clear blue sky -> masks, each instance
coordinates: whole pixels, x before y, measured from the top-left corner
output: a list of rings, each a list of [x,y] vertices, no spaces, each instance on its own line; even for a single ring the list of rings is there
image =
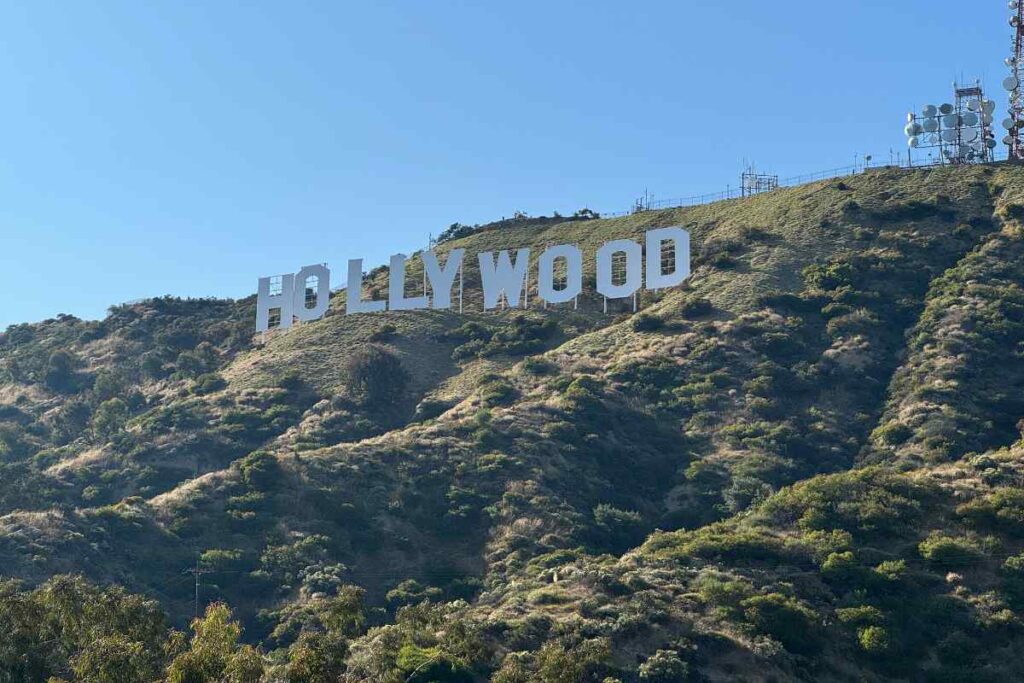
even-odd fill
[[[454,2],[450,0],[346,2],[119,1],[87,2],[34,0],[0,4],[0,314],[0,326],[67,313],[98,319],[112,303],[156,295],[244,296],[254,292],[257,278],[327,261],[340,281],[348,257],[365,257],[368,265],[384,262],[389,253],[413,251],[452,222],[477,223],[513,214],[625,209],[647,188],[662,198],[717,191],[737,182],[744,157],[785,176],[851,164],[857,152],[887,160],[890,148],[903,150],[904,112],[928,102],[948,99],[954,76],[983,77],[997,98],[1009,41],[1006,2],[859,0],[853,3],[722,0]]]

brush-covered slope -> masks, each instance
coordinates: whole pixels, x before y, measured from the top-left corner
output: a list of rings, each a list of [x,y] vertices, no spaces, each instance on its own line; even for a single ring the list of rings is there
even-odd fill
[[[470,681],[981,680],[1018,677],[1024,642],[1024,496],[1020,445],[1024,376],[1024,168],[993,166],[910,171],[880,170],[741,200],[606,220],[524,220],[485,227],[440,245],[468,249],[466,313],[432,311],[346,316],[342,292],[325,320],[253,339],[254,302],[156,300],[116,307],[102,323],[67,318],[10,328],[0,339],[0,572],[35,584],[70,571],[152,596],[179,625],[192,614],[196,561],[203,571],[200,602],[226,601],[268,657],[254,655],[270,680]],[[481,313],[475,253],[505,248],[577,243],[589,259],[603,241],[679,224],[693,234],[694,275],[681,289],[642,295],[636,315],[630,302],[614,302],[607,316],[593,295],[573,305],[541,308],[533,291],[529,310]],[[48,597],[47,590],[12,594],[29,606]],[[70,676],[70,656],[47,665],[51,674]],[[181,640],[155,668],[188,652]],[[370,289],[384,290],[386,271],[371,273]]]

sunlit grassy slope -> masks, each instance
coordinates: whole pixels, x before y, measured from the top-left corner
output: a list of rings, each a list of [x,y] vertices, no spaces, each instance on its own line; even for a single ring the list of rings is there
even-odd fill
[[[458,614],[488,624],[489,661],[476,669],[491,675],[508,652],[607,637],[614,655],[601,666],[626,680],[658,649],[672,650],[709,680],[927,680],[948,680],[979,667],[948,654],[960,646],[996,654],[1020,645],[1020,589],[1012,562],[1024,536],[1019,459],[1024,318],[1021,268],[1024,168],[989,166],[908,171],[881,169],[746,199],[604,220],[525,221],[486,228],[438,247],[467,249],[465,313],[432,311],[348,316],[339,292],[326,319],[254,339],[252,302],[158,300],[119,308],[100,324],[64,319],[10,328],[0,342],[0,457],[0,559],[5,573],[35,582],[57,572],[78,571],[158,596],[177,619],[187,615],[191,588],[180,573],[201,555],[214,571],[205,597],[231,601],[259,639],[341,582],[362,585],[384,624],[403,601],[464,599]],[[599,244],[668,225],[684,225],[693,235],[693,278],[681,288],[610,307],[590,293],[574,306],[541,307],[533,290],[529,310],[482,312],[475,258],[482,251],[529,246],[533,261],[548,244],[580,244],[589,278]],[[371,347],[401,362],[400,392],[377,398],[358,391],[351,370]],[[371,272],[368,290],[385,291],[387,272]],[[408,287],[414,293],[422,274],[411,260]],[[294,634],[280,629],[267,644],[286,644]],[[1014,662],[984,669],[1010,676]],[[363,653],[387,646],[366,636]]]

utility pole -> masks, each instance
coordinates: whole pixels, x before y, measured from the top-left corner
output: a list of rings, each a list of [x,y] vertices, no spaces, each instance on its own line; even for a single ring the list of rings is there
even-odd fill
[[[182,571],[186,574],[193,574],[195,579],[194,612],[195,618],[199,619],[199,611],[201,576],[212,573],[212,570],[202,569],[200,561],[200,556],[197,552],[196,558],[195,567]]]

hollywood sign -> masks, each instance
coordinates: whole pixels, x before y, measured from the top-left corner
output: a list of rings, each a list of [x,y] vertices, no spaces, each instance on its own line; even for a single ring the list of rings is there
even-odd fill
[[[596,291],[607,300],[633,297],[640,289],[657,290],[678,286],[690,276],[690,234],[680,226],[647,230],[643,244],[626,238],[604,243],[596,252]],[[363,299],[363,259],[352,259],[348,261],[346,314],[429,309],[447,310],[452,308],[452,293],[458,276],[460,311],[465,249],[455,249],[449,252],[443,267],[436,253],[427,250],[421,254],[424,270],[424,294],[416,296],[406,296],[406,255],[391,256],[387,300]],[[330,293],[330,271],[326,265],[310,265],[296,273],[258,279],[257,332],[290,327],[295,323],[321,319],[328,310]],[[510,251],[478,253],[484,310],[496,309],[503,300],[510,308],[528,304],[530,248],[516,249],[514,260]],[[546,248],[537,259],[537,293],[547,305],[574,301],[583,291],[583,257],[578,245],[563,244]]]

